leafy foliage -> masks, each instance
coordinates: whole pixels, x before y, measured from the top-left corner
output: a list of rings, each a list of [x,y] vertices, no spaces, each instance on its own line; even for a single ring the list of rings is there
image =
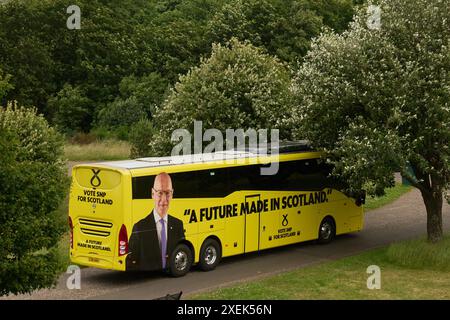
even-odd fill
[[[304,55],[309,48],[311,39],[319,34],[323,24],[339,32],[344,30],[351,18],[353,11],[352,1],[309,1],[287,0],[232,0],[221,8],[208,23],[209,33],[212,41],[224,43],[233,37],[243,40],[249,40],[252,44],[266,48],[269,53],[278,57],[284,61],[294,63]]]
[[[10,101],[14,99],[25,105],[35,105],[48,119],[52,118],[52,110],[47,109],[47,101],[51,96],[55,96],[69,85],[76,89],[80,95],[89,99],[91,106],[88,110],[88,117],[85,124],[89,129],[98,109],[115,99],[122,78],[142,71],[143,61],[141,57],[146,58],[141,53],[149,48],[138,45],[140,21],[151,18],[152,5],[143,0],[123,1],[82,0],[77,3],[81,10],[81,30],[69,30],[65,24],[69,16],[65,11],[73,2],[66,0],[32,0],[28,1],[18,0],[7,3],[0,8],[0,39],[3,44],[0,49],[0,64],[6,72],[12,75],[14,90],[10,90],[6,98]],[[21,28],[17,28],[17,21],[21,21]]]
[[[152,122],[148,119],[142,118],[136,123],[131,127],[131,131],[130,133],[129,140],[131,144],[131,157],[138,157],[151,155],[151,148],[149,144],[152,140],[156,132]]]
[[[247,43],[242,43],[233,38],[227,46],[218,44],[213,46],[211,57],[202,61],[200,66],[191,69],[187,75],[181,77],[162,107],[155,116],[155,121],[157,132],[152,138],[150,142],[151,151],[155,154],[165,155],[170,154],[172,146],[170,139],[173,130],[181,128],[192,129],[194,120],[203,121],[203,128],[216,128],[224,133],[227,128],[257,129],[262,128],[270,129],[277,128],[277,121],[286,109],[289,102],[290,94],[289,90],[290,76],[289,70],[275,58],[265,54],[259,49]]]
[[[89,124],[92,120],[92,102],[89,98],[85,96],[83,90],[78,87],[75,88],[70,85],[65,85],[61,91],[54,97],[51,97],[48,101],[48,112],[52,115],[53,123],[63,132],[70,134],[77,132],[87,132],[89,129]]]
[[[422,0],[383,0],[378,2],[381,9],[381,28],[373,28],[367,22],[370,17],[365,8],[360,9],[349,30],[340,35],[330,32],[325,33],[314,42],[305,62],[295,79],[294,86],[297,93],[297,102],[292,118],[286,120],[294,129],[296,136],[307,137],[318,147],[328,151],[336,167],[335,173],[347,179],[354,188],[366,188],[370,193],[381,194],[385,188],[393,185],[392,172],[400,170],[422,193],[429,213],[435,212],[435,226],[441,226],[441,230],[436,232],[436,238],[442,237],[442,221],[440,217],[443,190],[449,187],[450,177],[450,71],[450,8],[445,1],[437,0],[428,1]],[[412,167],[416,177],[411,176],[407,170],[408,162]]]
[[[60,135],[50,128],[42,116],[37,116],[35,110],[21,108],[11,104],[6,108],[0,108],[0,273],[0,295],[11,293],[24,293],[53,284],[60,270],[55,247],[64,229],[65,224],[55,212],[64,197],[67,184],[66,170],[61,160],[63,152],[63,141]]]
[[[9,90],[13,89],[13,86],[9,83],[11,78],[11,75],[8,74],[6,75],[5,76],[0,68],[0,104],[3,98]]]
[[[180,76],[199,64],[202,58],[210,56],[213,42],[226,43],[233,36],[261,47],[282,60],[294,63],[306,53],[311,38],[317,35],[324,24],[341,32],[350,19],[352,9],[351,0],[266,0],[262,1],[212,0],[160,1],[134,0],[80,0],[76,3],[81,9],[81,30],[69,30],[65,24],[69,16],[65,9],[74,2],[67,0],[13,0],[0,6],[0,67],[5,73],[11,75],[9,82],[11,86],[4,94],[4,101],[17,100],[21,105],[34,106],[65,133],[71,134],[75,131],[89,131],[95,126],[104,126],[101,120],[109,107],[115,109],[137,104],[144,109],[150,120],[157,105],[159,108],[166,97],[167,89],[178,81]]]

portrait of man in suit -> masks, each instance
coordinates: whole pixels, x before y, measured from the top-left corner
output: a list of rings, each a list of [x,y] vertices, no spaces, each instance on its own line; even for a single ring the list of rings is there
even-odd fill
[[[170,255],[178,243],[185,238],[183,226],[183,222],[169,214],[169,204],[173,197],[174,192],[169,174],[162,172],[155,177],[151,193],[154,204],[154,209],[144,218],[134,225],[129,242],[129,253],[126,259],[126,270],[165,270],[168,266]]]

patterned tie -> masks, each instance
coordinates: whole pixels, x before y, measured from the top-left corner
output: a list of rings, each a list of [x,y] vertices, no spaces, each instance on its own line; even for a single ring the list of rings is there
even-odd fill
[[[164,219],[160,219],[161,227],[162,225],[161,232],[161,247],[162,265],[163,269],[165,268],[166,264],[166,253],[167,245],[166,236],[165,223]]]

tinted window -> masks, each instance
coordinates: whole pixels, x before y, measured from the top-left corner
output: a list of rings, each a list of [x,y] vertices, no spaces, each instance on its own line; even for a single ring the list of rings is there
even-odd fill
[[[198,197],[198,192],[195,172],[187,172],[183,173],[169,174],[171,178],[174,191],[174,198],[185,198]],[[132,179],[133,199],[151,199],[151,190],[154,184],[155,175],[151,175],[153,176],[135,177]]]
[[[154,176],[146,176],[144,177],[136,177],[132,178],[132,189],[133,199],[146,199],[151,198],[151,189],[153,186],[154,180]]]
[[[338,182],[331,178],[326,178],[331,169],[328,165],[320,163],[315,159],[309,159],[307,160],[280,162],[277,174],[273,175],[261,175],[261,165],[253,165],[216,169],[177,173],[170,173],[174,190],[174,198],[194,198],[217,197],[224,197],[235,191],[242,190],[281,190],[285,191],[308,190],[321,190],[327,187],[339,187]],[[133,199],[147,199],[151,198],[151,189],[153,185],[154,176],[133,178]]]
[[[199,195],[197,196],[204,197],[226,197],[229,193],[229,182],[228,167],[223,169],[217,169],[197,171],[196,174],[196,182],[198,185]]]
[[[196,172],[185,172],[181,173],[174,173],[170,174],[172,181],[174,192],[174,198],[194,198],[198,197],[199,190],[198,188],[197,177]]]

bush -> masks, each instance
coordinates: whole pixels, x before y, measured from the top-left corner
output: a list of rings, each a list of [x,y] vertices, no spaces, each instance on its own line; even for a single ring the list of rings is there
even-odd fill
[[[150,119],[152,117],[156,107],[161,105],[168,90],[169,86],[168,80],[157,73],[154,72],[142,77],[129,76],[122,79],[119,86],[121,99],[128,99],[133,98],[136,102],[142,106],[142,108]]]
[[[9,104],[7,108],[0,107],[0,268],[0,295],[30,292],[35,289],[48,287],[55,283],[57,276],[61,271],[56,246],[66,224],[55,211],[65,196],[68,184],[64,163],[61,161],[63,153],[63,137],[49,126],[43,117],[36,115],[36,109],[19,108],[15,105]]]
[[[98,121],[101,127],[105,127],[109,129],[113,129],[119,127],[129,127],[140,119],[147,116],[146,115],[144,108],[141,104],[139,104],[136,98],[132,97],[125,100],[117,99],[113,102],[109,104],[99,112]]]
[[[277,59],[265,53],[260,49],[247,42],[243,43],[234,38],[225,46],[214,43],[211,57],[202,61],[201,65],[191,69],[188,74],[181,76],[179,81],[153,119],[157,131],[151,141],[151,153],[157,155],[166,155],[171,153],[172,146],[171,139],[172,132],[177,129],[186,129],[192,131],[194,120],[203,121],[203,128],[215,128],[223,132],[229,128],[246,130],[250,128],[255,129],[280,129],[280,139],[289,139],[289,133],[283,127],[279,120],[289,107],[291,95],[290,87],[290,73],[288,68]]]
[[[71,134],[78,131],[88,132],[90,128],[90,124],[92,119],[92,101],[86,97],[84,93],[80,88],[69,85],[65,85],[63,89],[59,91],[55,97],[51,97],[48,101],[48,108],[54,123],[62,133]]]
[[[132,144],[131,151],[131,157],[139,157],[152,156],[151,152],[150,143],[155,133],[153,125],[151,121],[147,119],[142,119],[132,126],[130,134],[130,143]]]
[[[90,131],[90,135],[91,135],[96,138],[96,141],[99,142],[107,140],[113,140],[128,141],[129,139],[130,131],[131,129],[129,125],[121,125],[119,126],[111,127],[99,126],[95,127]]]
[[[11,75],[8,74],[4,75],[2,70],[0,68],[0,104],[3,98],[9,90],[13,89],[13,87],[10,83]]]

